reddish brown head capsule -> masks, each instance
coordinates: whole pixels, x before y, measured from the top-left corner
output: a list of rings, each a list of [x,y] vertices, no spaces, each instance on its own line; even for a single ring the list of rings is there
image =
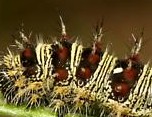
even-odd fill
[[[126,83],[116,83],[113,88],[114,92],[113,92],[116,97],[124,97],[129,93],[130,89],[129,85]]]
[[[68,77],[68,70],[67,70],[64,68],[57,68],[55,72],[57,74],[56,79],[58,81],[62,81],[67,79]]]

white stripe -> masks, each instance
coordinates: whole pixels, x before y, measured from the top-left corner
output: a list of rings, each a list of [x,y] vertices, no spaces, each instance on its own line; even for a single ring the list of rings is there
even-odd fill
[[[36,48],[35,51],[36,51],[36,55],[38,63],[38,65],[39,65],[43,64],[41,62],[41,53],[40,55],[41,50],[40,52],[42,46],[44,45],[41,43],[39,43]]]

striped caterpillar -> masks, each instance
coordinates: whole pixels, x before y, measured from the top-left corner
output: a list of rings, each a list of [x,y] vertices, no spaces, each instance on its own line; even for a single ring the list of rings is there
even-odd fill
[[[42,38],[37,39],[36,43],[32,43],[22,30],[19,32],[22,42],[16,41],[17,51],[11,51],[8,47],[8,54],[4,55],[1,61],[0,74],[0,83],[1,91],[7,103],[12,103],[16,105],[26,105],[27,108],[42,107],[50,107],[53,111],[57,112],[59,117],[62,117],[69,113],[80,114],[85,116],[106,117],[121,117],[148,116],[152,115],[152,69],[147,62],[144,66],[139,57],[142,41],[142,36],[138,39],[133,35],[134,44],[130,54],[126,59],[119,59],[113,55],[110,56],[108,46],[104,52],[101,46],[101,39],[103,35],[102,26],[98,26],[94,35],[94,41],[91,47],[85,47],[76,39],[73,43],[69,41],[64,24],[61,17],[60,17],[62,29],[61,38],[51,43],[44,43]]]

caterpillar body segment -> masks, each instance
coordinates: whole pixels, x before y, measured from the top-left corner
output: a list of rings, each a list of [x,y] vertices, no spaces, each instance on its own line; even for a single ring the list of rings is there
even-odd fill
[[[133,89],[129,95],[128,99],[125,103],[129,105],[129,108],[131,108],[133,114],[137,116],[142,115],[144,116],[151,112],[152,102],[151,98],[152,92],[151,93],[152,84],[151,86],[152,77],[151,66],[150,68],[149,64],[146,64],[143,69],[138,81],[137,82],[136,86]]]
[[[0,69],[0,85],[1,91],[7,103],[11,103],[17,105],[26,105],[27,108],[40,107],[42,106],[47,107],[58,113],[58,117],[64,117],[65,115],[70,113],[75,114],[79,114],[86,117],[92,116],[99,117],[121,117],[126,116],[130,117],[151,116],[152,110],[152,69],[149,64],[143,64],[140,59],[139,56],[142,43],[142,37],[137,40],[133,34],[132,35],[134,42],[130,55],[123,59],[120,59],[113,55],[109,54],[109,49],[102,50],[101,38],[103,37],[102,27],[98,26],[94,35],[94,41],[91,47],[85,47],[77,40],[72,43],[67,35],[64,23],[63,22],[62,17],[60,17],[62,30],[60,39],[52,43],[44,43],[42,39],[38,39],[36,44],[31,43],[28,37],[20,30],[20,36],[22,39],[22,43],[16,40],[17,52],[14,52],[9,49],[7,54],[2,57]]]
[[[55,80],[51,78],[51,56],[51,44],[45,44],[39,43],[35,48],[33,44],[27,43],[23,43],[21,46],[25,48],[19,48],[19,53],[13,53],[9,50],[8,49],[8,54],[4,56],[3,63],[1,70],[1,80],[3,85],[2,88],[2,93],[3,93],[7,103],[14,103],[17,105],[26,105],[27,107],[31,107],[35,106],[36,107],[44,105],[48,105],[47,92],[51,90],[54,81]]]

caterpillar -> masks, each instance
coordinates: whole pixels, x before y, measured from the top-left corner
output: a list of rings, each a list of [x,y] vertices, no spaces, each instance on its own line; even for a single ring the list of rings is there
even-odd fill
[[[89,116],[102,117],[127,117],[146,116],[144,117],[152,116],[152,69],[148,63],[144,65],[141,61],[139,56],[142,43],[142,36],[136,38],[132,33],[132,36],[134,43],[130,53],[125,59],[119,59],[115,55],[109,54],[109,50],[108,46],[104,51],[101,43],[103,35],[103,26],[99,25],[97,26],[92,47],[84,47],[77,38],[73,43],[69,38],[66,32],[66,28],[61,16],[60,17],[61,25],[62,29],[60,38],[51,43],[45,43],[41,37],[37,39],[35,44],[30,41],[30,37],[26,36],[23,30],[19,30],[20,37],[22,41],[15,40],[16,50],[12,51],[7,47],[8,53],[2,56],[0,68],[0,88],[6,102],[10,104],[21,105],[26,105],[27,108],[47,107],[51,108],[54,112],[58,113],[58,117],[62,117],[70,113],[83,115],[87,117]]]

